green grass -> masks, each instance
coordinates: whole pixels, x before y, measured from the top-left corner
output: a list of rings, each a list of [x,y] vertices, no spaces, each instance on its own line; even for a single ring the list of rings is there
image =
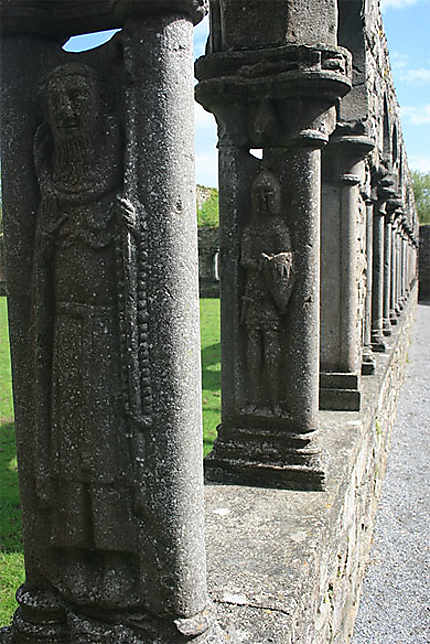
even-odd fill
[[[5,297],[0,297],[0,495],[1,499],[0,512],[0,624],[5,624],[10,621],[10,617],[16,606],[14,595],[17,588],[24,580],[24,566],[21,530],[20,504],[18,490],[18,483],[13,416],[7,317],[7,306]]]
[[[0,626],[9,624],[13,613],[16,608],[15,591],[24,582],[24,564],[21,534],[21,526],[14,430],[9,351],[6,298],[0,296],[0,500]],[[211,450],[216,434],[216,427],[220,420],[220,349],[219,326],[219,299],[201,299],[201,308],[202,359],[204,450],[205,455]]]
[[[204,456],[211,450],[216,436],[216,427],[220,421],[220,412],[221,396],[220,392],[221,382],[221,364],[220,333],[219,329],[220,317],[219,299],[211,298],[200,299],[201,323],[202,370],[203,427],[204,443]]]

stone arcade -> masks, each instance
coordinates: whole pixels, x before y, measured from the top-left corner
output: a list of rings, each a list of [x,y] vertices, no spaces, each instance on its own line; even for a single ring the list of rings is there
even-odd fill
[[[199,644],[225,642],[344,642],[350,638],[404,360],[416,293],[417,219],[377,0],[253,0],[211,0],[208,51],[196,64],[197,100],[216,117],[219,129],[221,302],[222,308],[222,421],[214,450],[205,463],[207,478],[227,485],[206,485],[208,575],[205,553],[199,352],[197,235],[194,218],[192,28],[207,12],[206,0],[100,0],[84,1],[0,0],[2,182],[18,458],[23,515],[26,582],[17,592],[19,606],[10,627],[0,630],[1,643]],[[68,55],[61,47],[70,35],[115,27],[123,28],[108,44],[89,52]],[[262,149],[261,160],[250,153]]]

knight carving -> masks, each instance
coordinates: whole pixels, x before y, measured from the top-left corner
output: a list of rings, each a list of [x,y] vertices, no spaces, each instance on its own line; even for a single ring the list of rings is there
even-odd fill
[[[280,383],[282,359],[282,339],[283,321],[292,292],[294,279],[293,252],[288,228],[281,213],[281,194],[279,182],[272,173],[264,169],[258,175],[253,183],[251,196],[252,208],[252,219],[243,232],[241,242],[241,264],[246,273],[245,292],[242,301],[241,319],[246,331],[246,351],[248,386],[248,399],[245,411],[249,413],[257,412],[281,416],[284,412],[281,406]]]

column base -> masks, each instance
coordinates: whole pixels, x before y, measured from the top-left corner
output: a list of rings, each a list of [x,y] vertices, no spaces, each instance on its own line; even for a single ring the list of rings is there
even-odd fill
[[[325,475],[320,452],[316,444],[316,430],[305,433],[293,433],[279,427],[252,427],[228,426],[224,424],[219,427],[219,436],[215,442],[214,449],[204,460],[205,476],[208,481],[230,484],[237,484],[271,488],[305,490],[324,490]]]
[[[372,350],[373,352],[382,353],[386,352],[386,346],[384,338],[382,334],[378,332],[378,333],[374,335],[372,333],[372,339],[371,344]]]
[[[383,335],[387,337],[391,336],[392,335],[392,331],[390,319],[384,319],[383,322]]]
[[[371,347],[366,347],[367,351],[363,353],[362,365],[362,369],[361,371],[362,375],[373,375],[376,370],[376,361],[374,357],[371,353]]]
[[[320,410],[347,411],[359,411],[361,406],[361,394],[359,390],[359,377],[357,374],[338,372],[324,372],[320,374]]]
[[[394,326],[398,324],[398,318],[396,313],[393,309],[390,313],[390,322],[392,326]]]
[[[210,607],[190,618],[158,618],[145,612],[121,612],[71,607],[56,600],[55,611],[52,610],[45,598],[54,599],[54,593],[37,590],[28,590],[23,587],[16,593],[20,606],[15,613],[11,627],[0,630],[0,644],[34,644],[38,643],[55,644],[145,644],[152,642],[159,644],[185,644],[189,642],[195,644],[225,644],[225,635],[216,622],[214,610]]]

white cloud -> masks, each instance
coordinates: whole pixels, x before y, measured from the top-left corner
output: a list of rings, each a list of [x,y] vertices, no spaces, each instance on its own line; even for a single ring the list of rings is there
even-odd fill
[[[426,173],[430,173],[430,157],[416,156],[412,156],[408,157],[408,164],[411,169]]]
[[[395,9],[402,9],[409,6],[416,4],[419,0],[381,0],[381,7],[383,12],[390,8]]]
[[[430,83],[430,68],[426,68],[408,69],[404,68],[400,71],[399,76],[400,80],[408,82],[417,83]]]
[[[394,51],[390,54],[390,58],[391,64],[392,69],[403,69],[407,68],[409,59],[408,55],[400,52]]]
[[[406,120],[407,120],[413,125],[417,125],[417,126],[430,124],[430,103],[421,107],[408,106],[404,106],[400,108],[401,117]]]

